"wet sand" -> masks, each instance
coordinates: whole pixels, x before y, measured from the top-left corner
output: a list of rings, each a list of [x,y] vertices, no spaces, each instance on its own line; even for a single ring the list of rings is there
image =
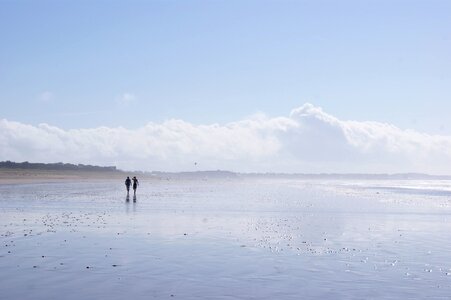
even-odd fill
[[[127,199],[122,178],[83,178],[78,181],[72,177],[46,181],[26,181],[0,184],[0,299],[7,299],[168,299],[447,299],[451,293],[451,184],[445,181],[339,181],[259,179],[171,180],[142,179],[135,202],[132,195]]]

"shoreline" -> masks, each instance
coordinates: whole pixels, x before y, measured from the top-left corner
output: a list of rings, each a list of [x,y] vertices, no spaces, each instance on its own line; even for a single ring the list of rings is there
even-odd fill
[[[173,172],[155,172],[149,173],[138,171],[108,170],[103,171],[91,170],[62,170],[40,169],[18,168],[4,168],[0,167],[0,185],[11,184],[43,183],[64,182],[73,180],[80,181],[89,181],[124,180],[128,176],[136,176],[142,180],[196,180],[219,179],[229,180],[242,178],[259,180],[260,179],[283,180],[326,180],[353,181],[408,180],[451,180],[451,176],[432,175],[411,173],[389,174],[285,174],[267,173],[263,174],[253,173],[237,173],[221,171]]]

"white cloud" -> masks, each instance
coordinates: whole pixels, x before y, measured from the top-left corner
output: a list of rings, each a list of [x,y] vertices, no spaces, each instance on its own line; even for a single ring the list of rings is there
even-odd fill
[[[392,125],[376,122],[344,121],[326,113],[321,108],[306,104],[301,107],[293,110],[289,116],[274,118],[269,118],[261,114],[239,121],[227,124],[196,125],[180,120],[171,120],[161,123],[150,123],[140,128],[132,130],[120,127],[114,128],[102,127],[90,129],[63,130],[46,124],[35,126],[4,120],[0,120],[0,160],[52,162],[58,161],[107,165],[116,165],[121,169],[164,170],[226,169],[235,171],[320,172],[406,172],[451,173],[451,136],[428,135],[410,130],[403,130]]]
[[[136,99],[135,95],[131,93],[125,92],[127,93],[123,93],[123,94],[116,98],[116,102],[120,105],[127,106],[134,102]]]

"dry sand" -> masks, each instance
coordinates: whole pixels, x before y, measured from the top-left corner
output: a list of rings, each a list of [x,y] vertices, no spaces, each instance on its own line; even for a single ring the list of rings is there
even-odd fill
[[[75,181],[108,180],[118,180],[130,175],[134,172],[123,172],[119,171],[113,172],[80,171],[74,170],[66,170],[62,171],[56,170],[44,170],[22,169],[12,169],[0,168],[0,184],[9,184],[32,183],[49,183],[54,182]],[[143,174],[139,174],[138,177],[144,176]]]

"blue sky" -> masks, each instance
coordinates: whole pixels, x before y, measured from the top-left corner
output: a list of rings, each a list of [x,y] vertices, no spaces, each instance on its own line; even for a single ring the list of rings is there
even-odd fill
[[[447,114],[451,108],[451,38],[451,1],[426,1],[0,1],[0,20],[0,97],[3,118],[34,124],[45,122],[67,128],[90,127],[101,125],[135,127],[151,121],[179,118],[197,123],[230,122],[259,111],[272,115],[286,115],[293,108],[310,101],[345,119],[382,121],[426,131],[437,132],[441,129],[451,134],[451,124]],[[131,94],[136,98],[128,107],[117,106],[114,100],[126,93]],[[37,101],[46,91],[51,95],[51,101]]]
[[[1,0],[0,5],[0,119],[36,126],[43,122],[63,130],[100,127],[138,129],[151,122],[160,124],[171,119],[179,119],[194,125],[217,123],[221,125],[246,119],[257,113],[263,113],[269,118],[288,117],[291,110],[310,102],[341,120],[372,121],[391,124],[404,130],[411,129],[421,133],[451,136],[451,18],[451,2],[443,0],[313,1],[15,1]]]

